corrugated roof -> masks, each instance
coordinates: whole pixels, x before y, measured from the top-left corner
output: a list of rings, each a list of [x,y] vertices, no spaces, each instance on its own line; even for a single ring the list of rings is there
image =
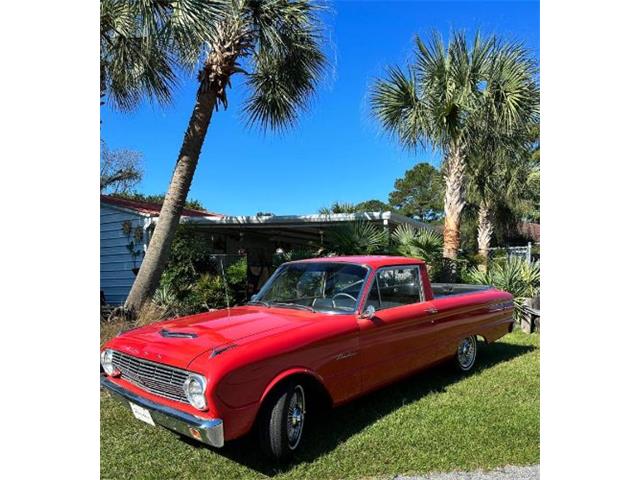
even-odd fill
[[[159,216],[161,205],[143,201],[127,199],[106,195],[100,195],[100,201],[112,205],[134,211],[151,216]],[[182,212],[182,216],[191,217],[222,217],[223,215],[216,213],[207,211],[184,208]]]

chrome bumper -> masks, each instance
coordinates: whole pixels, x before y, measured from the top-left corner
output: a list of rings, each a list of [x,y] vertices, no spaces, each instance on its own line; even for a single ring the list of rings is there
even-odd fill
[[[125,404],[132,402],[148,410],[152,418],[155,423],[181,434],[215,447],[222,447],[224,444],[224,436],[223,423],[222,419],[203,419],[163,405],[154,402],[144,398],[123,388],[110,380],[105,376],[101,376],[100,382],[102,388],[104,388],[115,398]]]

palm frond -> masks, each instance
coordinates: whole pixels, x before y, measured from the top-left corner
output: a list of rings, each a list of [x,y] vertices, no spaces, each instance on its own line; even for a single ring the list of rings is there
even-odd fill
[[[394,243],[394,249],[398,254],[409,257],[419,258],[430,264],[442,256],[443,238],[439,233],[431,229],[423,228],[415,228],[407,224],[396,227],[392,235],[392,239]]]
[[[377,118],[383,128],[397,138],[402,146],[409,148],[414,148],[424,145],[424,140],[428,136],[429,124],[426,107],[419,97],[419,93],[415,76],[411,71],[407,75],[398,67],[392,67],[387,71],[388,79],[376,79],[371,96],[371,103],[373,115]]]
[[[251,93],[243,109],[249,124],[279,130],[292,126],[298,118],[300,112],[304,111],[317,88],[327,64],[327,60],[321,48],[322,39],[319,16],[319,6],[307,0],[276,0],[260,1],[254,0],[246,3],[256,39],[256,43],[251,60],[252,70],[248,77],[248,83]]]
[[[387,246],[388,240],[387,233],[380,227],[371,223],[360,221],[359,222],[351,223],[333,229],[328,232],[327,239],[331,252],[340,255],[359,255],[379,253]]]
[[[210,28],[220,17],[223,6],[227,3],[222,0],[177,0],[170,2],[159,0],[101,0],[100,11],[100,83],[101,95],[116,108],[123,110],[131,110],[144,98],[164,104],[168,103],[177,85],[179,68],[191,68],[202,53]]]

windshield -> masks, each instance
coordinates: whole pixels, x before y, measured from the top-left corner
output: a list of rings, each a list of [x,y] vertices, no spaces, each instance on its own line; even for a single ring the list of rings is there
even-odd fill
[[[251,303],[313,310],[315,311],[354,312],[367,272],[366,268],[358,265],[342,263],[312,262],[289,263],[281,267],[253,299]]]

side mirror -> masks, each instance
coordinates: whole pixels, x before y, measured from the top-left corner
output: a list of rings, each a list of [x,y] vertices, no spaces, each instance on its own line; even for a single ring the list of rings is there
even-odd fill
[[[359,317],[363,319],[372,319],[375,315],[376,310],[374,306],[372,305],[368,305],[363,312],[362,311]]]

